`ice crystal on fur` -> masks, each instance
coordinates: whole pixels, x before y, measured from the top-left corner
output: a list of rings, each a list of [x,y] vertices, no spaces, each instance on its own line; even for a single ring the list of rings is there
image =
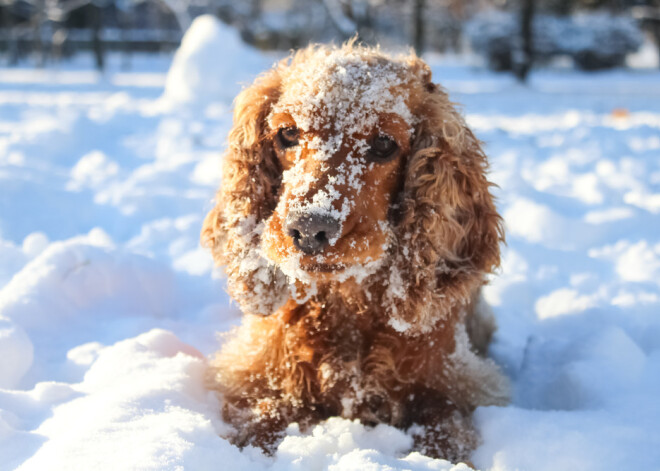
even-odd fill
[[[414,124],[413,116],[406,102],[408,98],[404,84],[407,79],[406,65],[392,61],[384,61],[380,62],[358,50],[348,54],[341,50],[333,50],[314,65],[314,69],[306,69],[304,78],[297,75],[284,83],[284,91],[279,104],[273,109],[274,113],[286,112],[294,119],[297,126],[304,131],[315,129],[331,128],[334,135],[332,141],[324,143],[323,147],[336,148],[341,145],[346,136],[369,130],[378,125],[378,116],[382,113],[391,113],[399,116],[410,125]]]

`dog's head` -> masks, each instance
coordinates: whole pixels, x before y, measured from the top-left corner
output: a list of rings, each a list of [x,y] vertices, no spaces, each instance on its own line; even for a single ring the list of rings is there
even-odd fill
[[[298,298],[317,283],[356,281],[365,286],[387,286],[379,292],[401,314],[407,301],[425,290],[465,296],[469,287],[454,285],[482,283],[484,274],[498,265],[501,231],[485,175],[486,161],[478,143],[443,91],[432,83],[429,67],[413,55],[392,58],[377,50],[348,44],[340,48],[310,47],[279,63],[238,96],[218,203],[207,219],[202,237],[204,243],[212,247],[217,261],[228,266],[230,292],[248,312],[268,313],[289,297]]]
[[[283,78],[279,97],[269,113],[267,137],[282,173],[276,208],[266,221],[262,238],[262,249],[266,257],[292,278],[305,281],[346,279],[347,275],[362,278],[372,273],[382,261],[393,239],[390,215],[392,205],[403,180],[403,169],[410,150],[415,121],[411,108],[414,97],[414,82],[407,65],[388,60],[369,52],[357,50],[350,54],[334,51],[315,51],[305,60],[295,60]]]

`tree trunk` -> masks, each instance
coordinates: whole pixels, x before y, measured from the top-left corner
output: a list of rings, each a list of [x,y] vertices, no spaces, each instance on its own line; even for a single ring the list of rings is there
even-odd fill
[[[658,55],[658,62],[660,66],[660,17],[653,22],[653,24],[652,28]]]
[[[36,55],[37,66],[41,68],[45,65],[45,53],[42,35],[42,27],[45,20],[45,0],[40,0],[35,3],[36,10],[32,18],[34,35],[33,42],[33,48]]]
[[[99,71],[103,71],[104,67],[104,52],[103,43],[101,38],[102,22],[102,8],[97,6],[92,3],[89,7],[90,16],[90,21],[92,28],[92,45],[96,63],[96,67]]]
[[[520,18],[521,22],[521,46],[519,51],[515,51],[519,57],[514,60],[514,72],[516,76],[521,82],[525,82],[531,69],[534,57],[533,34],[533,21],[535,10],[535,4],[534,0],[522,0],[522,5]]]
[[[348,39],[355,35],[358,31],[358,25],[344,12],[340,3],[333,0],[321,0],[321,2],[325,8],[328,14],[328,18],[342,37],[342,41]]]
[[[424,28],[424,20],[425,0],[415,0],[414,4],[413,19],[413,29],[414,37],[413,44],[417,55],[421,55],[423,51],[424,47],[424,37],[425,33]]]

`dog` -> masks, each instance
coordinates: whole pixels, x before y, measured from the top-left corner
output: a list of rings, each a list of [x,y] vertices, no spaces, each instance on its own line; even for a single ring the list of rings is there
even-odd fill
[[[506,404],[510,386],[493,361],[484,357],[496,323],[479,294],[487,276],[499,267],[503,230],[486,175],[488,163],[480,144],[442,88],[432,82],[430,68],[414,54],[395,56],[350,42],[340,46],[313,45],[292,54],[257,79],[237,97],[217,202],[204,221],[201,240],[212,252],[216,264],[225,267],[228,290],[245,315],[241,326],[231,333],[209,368],[209,386],[221,394],[223,419],[236,429],[227,437],[238,446],[255,445],[272,452],[289,423],[297,422],[303,430],[334,415],[359,420],[366,425],[385,423],[410,431],[416,451],[454,461],[466,461],[479,441],[471,417],[476,406]]]

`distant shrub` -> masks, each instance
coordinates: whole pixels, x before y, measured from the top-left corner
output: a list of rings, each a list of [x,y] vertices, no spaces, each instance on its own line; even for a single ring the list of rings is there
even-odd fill
[[[577,67],[586,70],[594,70],[615,67],[623,64],[626,55],[637,50],[641,46],[642,36],[633,19],[604,13],[584,13],[571,17],[561,17],[545,14],[536,14],[533,24],[533,40],[535,59],[542,61],[546,61],[556,56],[566,55],[572,58]],[[491,11],[486,14],[479,15],[466,23],[465,32],[475,52],[484,56],[493,70],[512,70],[521,48],[519,17],[511,12]]]

